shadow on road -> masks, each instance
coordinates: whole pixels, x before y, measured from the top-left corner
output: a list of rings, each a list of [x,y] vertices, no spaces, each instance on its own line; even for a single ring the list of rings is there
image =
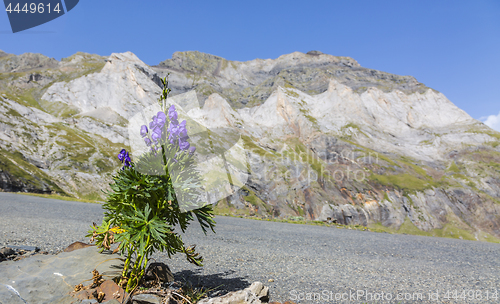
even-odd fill
[[[218,291],[218,295],[222,295],[228,292],[236,291],[241,290],[250,286],[250,282],[244,278],[240,277],[228,277],[236,272],[232,270],[225,271],[225,272],[207,275],[202,273],[202,270],[184,270],[179,272],[174,273],[175,281],[185,282],[196,288],[201,288],[202,286],[204,290],[209,289],[213,289],[209,294],[217,293]]]

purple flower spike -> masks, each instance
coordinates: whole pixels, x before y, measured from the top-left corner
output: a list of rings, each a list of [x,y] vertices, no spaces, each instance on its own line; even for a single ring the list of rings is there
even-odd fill
[[[170,134],[168,138],[168,139],[171,144],[175,144],[176,140],[176,137],[172,134]]]
[[[169,109],[168,110],[168,111],[169,116],[171,112],[176,112],[175,105],[171,105]]]
[[[172,121],[177,121],[178,117],[178,114],[176,110],[175,111],[175,106],[173,105],[169,108],[168,112],[169,118]]]
[[[141,136],[141,137],[145,137],[147,135],[148,131],[148,129],[146,125],[142,125],[141,128],[140,132]]]
[[[157,116],[157,124],[161,126],[163,126],[166,122],[166,117],[165,113],[160,111],[159,113],[158,111],[156,118]]]
[[[161,128],[156,127],[153,131],[151,137],[151,138],[155,143],[158,142],[158,141],[161,137],[162,133]]]
[[[125,149],[122,149],[118,155],[118,158],[122,163],[127,155],[128,157],[128,154]]]
[[[189,154],[192,155],[195,153],[196,149],[196,147],[195,146],[191,146],[189,149]]]
[[[190,147],[190,146],[189,142],[181,140],[180,138],[179,140],[179,147],[180,149],[185,151],[186,150]]]
[[[152,142],[149,138],[146,138],[144,139],[147,146],[150,146]]]
[[[169,112],[169,117],[171,121],[177,121],[178,117],[178,113],[176,112],[171,112],[170,114]]]
[[[180,127],[179,130],[179,138],[180,138],[184,141],[186,141],[189,137],[187,133],[187,131],[185,127],[184,128]]]
[[[168,130],[169,133],[174,137],[180,136],[179,135],[179,134],[181,130],[178,125],[176,125],[170,124]]]
[[[131,167],[131,161],[130,157],[128,153],[125,149],[122,149],[118,155],[119,160],[123,163],[124,163],[124,167],[123,165],[122,170],[126,167]]]

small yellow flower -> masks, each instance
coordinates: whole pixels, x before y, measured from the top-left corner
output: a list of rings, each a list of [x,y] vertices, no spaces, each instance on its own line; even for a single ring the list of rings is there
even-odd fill
[[[125,230],[120,228],[120,227],[117,226],[112,228],[111,227],[110,231],[116,234],[119,234],[125,232]]]

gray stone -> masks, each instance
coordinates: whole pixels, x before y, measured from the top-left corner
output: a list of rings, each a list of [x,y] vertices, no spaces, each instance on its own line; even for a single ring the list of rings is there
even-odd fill
[[[269,300],[269,289],[266,285],[265,287],[261,282],[254,282],[248,289],[254,293],[255,294],[256,294],[260,301],[264,302],[268,302]]]
[[[15,255],[16,253],[12,248],[8,247],[3,247],[5,248],[0,249],[0,256],[7,257],[11,255]]]
[[[231,292],[227,294],[219,297],[211,298],[207,298],[203,299],[198,302],[200,304],[258,304],[263,303],[259,300],[258,296],[249,289],[239,290],[241,291]]]
[[[174,277],[171,271],[168,266],[164,263],[155,262],[150,264],[145,274],[145,279],[149,281],[152,280],[156,281],[157,279],[161,283],[169,283],[174,281]]]
[[[161,304],[162,302],[162,298],[159,296],[151,294],[141,294],[134,296],[132,299],[132,303],[135,304]]]
[[[119,255],[99,254],[97,248],[93,247],[89,247],[68,253],[64,252],[57,255],[39,255],[31,256],[16,262],[12,261],[8,261],[0,263],[0,272],[2,275],[0,278],[0,299],[2,299],[2,303],[15,303],[21,298],[28,303],[70,303],[77,300],[69,295],[75,285],[86,282],[92,278],[91,270],[96,269],[102,274],[104,278],[110,278],[119,275],[119,260],[113,259]]]

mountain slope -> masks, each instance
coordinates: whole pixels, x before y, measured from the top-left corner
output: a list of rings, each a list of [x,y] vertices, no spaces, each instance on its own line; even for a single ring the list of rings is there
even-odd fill
[[[115,156],[122,147],[129,148],[128,121],[145,107],[154,104],[161,89],[159,79],[168,73],[173,96],[170,102],[175,103],[182,114],[203,129],[224,131],[213,141],[225,146],[234,144],[234,136],[241,137],[248,162],[247,167],[229,165],[233,176],[245,177],[243,184],[232,182],[237,192],[217,204],[220,212],[284,218],[298,216],[314,220],[328,220],[343,224],[380,225],[394,228],[411,227],[448,236],[482,239],[493,236],[500,237],[500,135],[455,106],[442,94],[419,83],[412,76],[400,76],[364,68],[351,58],[331,56],[317,52],[288,54],[275,59],[235,62],[200,52],[179,52],[157,66],[149,67],[130,52],[103,57],[80,53],[59,62],[38,54],[0,56],[0,170],[1,189],[45,192],[56,191],[82,197],[104,198],[99,189],[106,189],[111,175],[119,166]],[[200,151],[206,148],[199,142]]]

